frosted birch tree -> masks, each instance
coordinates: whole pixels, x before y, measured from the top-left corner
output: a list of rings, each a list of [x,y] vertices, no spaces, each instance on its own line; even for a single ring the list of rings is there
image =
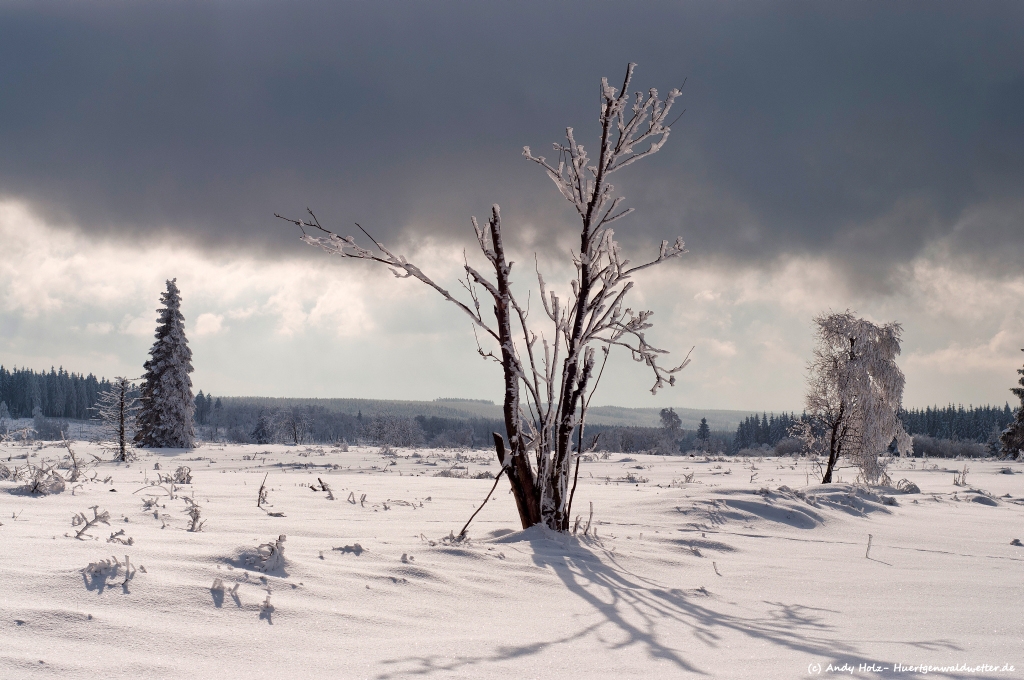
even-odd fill
[[[798,433],[811,450],[828,456],[822,483],[831,483],[837,461],[845,455],[858,467],[864,480],[870,484],[885,480],[885,470],[879,459],[894,439],[901,454],[912,453],[912,441],[898,418],[905,381],[904,375],[894,360],[900,354],[901,324],[895,323],[878,326],[847,312],[822,315],[815,318],[816,344],[812,360],[808,366],[808,390],[805,401],[808,420],[797,425]]]
[[[476,331],[496,345],[496,351],[479,347],[480,354],[499,363],[503,371],[505,440],[495,432],[495,445],[503,473],[509,478],[523,528],[542,523],[557,531],[568,531],[588,405],[611,349],[620,348],[646,367],[653,376],[652,393],[675,382],[675,374],[689,363],[688,357],[672,368],[659,363],[668,352],[649,343],[646,334],[652,326],[651,311],[634,310],[625,304],[637,272],[685,254],[683,240],[663,241],[655,257],[637,265],[624,258],[611,225],[631,213],[609,180],[617,172],[659,151],[668,140],[671,126],[669,115],[681,91],[673,89],[663,98],[654,88],[631,96],[629,90],[635,66],[630,63],[620,90],[602,79],[600,90],[599,140],[595,159],[577,139],[573,128],[566,128],[565,141],[553,145],[556,160],[550,161],[524,146],[523,156],[540,167],[575,210],[580,220],[578,252],[569,253],[576,274],[562,295],[549,287],[538,267],[536,277],[543,318],[539,326],[530,319],[530,311],[513,293],[511,274],[513,263],[506,257],[499,206],[493,205],[487,225],[471,220],[477,243],[492,273],[488,275],[465,262],[461,299],[434,281],[416,265],[369,236],[377,251],[360,246],[352,236],[341,236],[323,227],[311,210],[303,220],[278,216],[301,227],[303,241],[340,257],[368,260],[387,266],[398,278],[414,278],[430,287],[470,318]]]
[[[138,389],[132,381],[124,377],[115,377],[109,389],[99,393],[95,410],[97,416],[101,422],[100,439],[114,454],[116,461],[127,462],[133,459],[133,444],[136,427],[136,418],[138,414]]]
[[[192,371],[191,354],[185,334],[184,318],[180,311],[180,293],[176,285],[176,279],[166,281],[166,290],[161,296],[162,307],[158,311],[158,325],[155,336],[156,340],[150,351],[150,358],[144,365],[145,372],[141,389],[140,410],[137,421],[139,429],[134,440],[144,448],[192,448],[194,444],[193,416],[195,407],[190,376]]]

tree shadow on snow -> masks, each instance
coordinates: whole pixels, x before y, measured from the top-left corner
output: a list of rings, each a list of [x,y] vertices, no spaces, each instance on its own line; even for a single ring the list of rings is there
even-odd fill
[[[662,639],[668,635],[660,629],[669,621],[686,625],[698,641],[709,647],[719,647],[727,636],[745,638],[750,644],[769,645],[795,652],[822,664],[870,664],[876,660],[861,653],[828,618],[842,616],[842,612],[804,606],[797,603],[763,602],[769,608],[763,614],[741,615],[724,612],[729,605],[704,587],[688,590],[665,587],[654,580],[630,572],[597,540],[563,536],[539,527],[494,540],[528,546],[535,566],[552,569],[567,589],[601,613],[603,619],[564,637],[521,645],[499,645],[490,655],[466,656],[416,656],[384,661],[396,670],[378,675],[380,679],[447,673],[469,667],[533,656],[545,651],[597,635],[619,639],[610,649],[640,648],[649,658],[668,661],[680,671],[713,678],[717,671],[702,669],[686,658],[686,644]],[[919,643],[923,648],[949,643]]]

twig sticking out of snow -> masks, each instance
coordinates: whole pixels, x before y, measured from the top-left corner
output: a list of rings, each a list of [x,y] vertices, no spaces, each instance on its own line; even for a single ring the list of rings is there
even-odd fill
[[[722,575],[719,571],[717,565],[717,563],[713,561],[713,564],[714,570],[716,574],[717,575],[721,577]]]
[[[130,564],[129,556],[126,554],[125,569],[125,578],[121,586],[127,591],[128,582],[134,578],[136,571]]]
[[[185,497],[186,505],[188,505],[188,512],[191,522],[188,531],[191,532],[200,532],[206,520],[200,521],[201,513],[200,506],[192,499],[188,497]]]
[[[84,467],[79,461],[70,443],[66,438],[63,431],[61,431],[61,439],[63,445],[68,452],[68,454],[65,458],[67,466],[69,470],[67,481],[73,483],[77,482],[84,473]]]
[[[270,602],[271,593],[268,591],[265,601],[260,605],[260,619],[267,619],[268,623],[272,623],[271,617],[275,610],[274,606]]]
[[[134,541],[133,538],[129,537],[122,538],[126,531],[122,529],[118,531],[111,534],[107,541],[109,543],[119,543],[123,545],[133,545]]]
[[[102,523],[109,526],[109,510],[102,513],[98,513],[98,505],[90,507],[93,511],[94,515],[91,519],[86,517],[85,513],[77,514],[73,516],[72,523],[72,527],[82,525],[82,527],[76,534],[75,538],[81,540],[88,530],[98,523]]]
[[[262,504],[267,501],[267,491],[265,485],[266,480],[270,472],[266,473],[263,481],[258,492],[258,496],[257,507],[262,509]]]
[[[871,534],[869,534],[869,535],[865,557],[870,559],[869,556],[871,546],[872,542],[872,538],[873,538]]]
[[[498,474],[495,477],[495,481],[481,505],[470,517],[460,532],[459,538],[463,538],[465,535],[469,525],[476,516],[483,508],[491,497],[494,492],[503,473],[505,472],[506,468],[502,467]]]
[[[324,483],[322,479],[318,477],[318,481],[320,482],[321,488],[324,491],[328,494],[328,499],[333,501],[335,498],[329,486],[325,483]]]
[[[588,519],[583,531],[583,535],[586,536],[590,532],[593,516],[593,503],[591,500],[590,504],[590,510]],[[578,530],[581,523],[581,516],[577,516],[573,530],[573,534],[576,534]],[[596,530],[595,535],[596,537]]]

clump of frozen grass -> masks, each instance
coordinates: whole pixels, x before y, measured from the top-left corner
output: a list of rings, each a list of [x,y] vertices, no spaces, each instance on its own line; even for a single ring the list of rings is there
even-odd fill
[[[955,486],[966,486],[966,475],[969,471],[969,468],[965,465],[962,471],[958,472],[954,472],[954,477],[953,482]]]
[[[452,478],[465,479],[469,477],[468,469],[463,466],[458,465],[458,461],[450,467],[436,473],[432,476],[437,477]]]
[[[101,560],[89,563],[86,568],[82,569],[83,573],[89,576],[97,576],[105,578],[111,578],[116,576],[122,564],[113,555],[111,560]]]
[[[7,481],[12,479],[13,475],[12,471],[8,467],[2,463],[0,463],[0,481]]]
[[[281,534],[276,541],[259,545],[257,549],[256,555],[252,556],[247,562],[256,569],[265,573],[280,570],[285,566],[284,551],[284,544],[286,540],[286,535]]]
[[[897,490],[909,494],[915,494],[920,493],[920,488],[916,484],[905,478],[899,481],[896,486]]]
[[[128,593],[128,584],[136,576],[136,569],[132,566],[128,555],[125,555],[125,564],[121,564],[115,556],[112,556],[111,560],[102,560],[91,563],[81,571],[86,576],[92,577],[94,582],[101,581],[116,577],[120,568],[124,567],[125,576],[121,585],[125,593]],[[140,565],[139,569],[145,573],[145,568]]]

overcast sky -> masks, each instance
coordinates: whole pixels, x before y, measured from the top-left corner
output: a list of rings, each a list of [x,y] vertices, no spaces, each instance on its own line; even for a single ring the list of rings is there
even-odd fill
[[[299,242],[296,230],[272,215],[314,209],[323,222],[347,234],[356,221],[454,288],[463,248],[472,246],[469,219],[499,202],[522,286],[528,286],[535,252],[551,283],[566,288],[565,250],[576,227],[573,211],[539,169],[520,156],[524,144],[541,154],[572,125],[584,143],[595,144],[600,78],[621,81],[627,62],[637,62],[636,88],[685,86],[679,105],[686,110],[660,154],[619,174],[615,184],[637,213],[617,224],[617,237],[634,260],[652,254],[662,238],[684,237],[690,254],[638,278],[635,305],[655,310],[654,342],[679,356],[696,347],[678,385],[652,398],[647,374],[625,356],[614,357],[595,404],[800,410],[814,314],[850,308],[868,319],[904,323],[905,405],[1004,403],[1024,354],[1024,3],[720,2],[373,2],[31,2],[0,4],[0,364],[133,376],[142,373],[164,280],[177,276],[194,357],[196,387],[216,394],[430,399],[443,396],[501,399],[500,373],[477,356],[469,324],[430,290],[361,262],[335,260]]]

